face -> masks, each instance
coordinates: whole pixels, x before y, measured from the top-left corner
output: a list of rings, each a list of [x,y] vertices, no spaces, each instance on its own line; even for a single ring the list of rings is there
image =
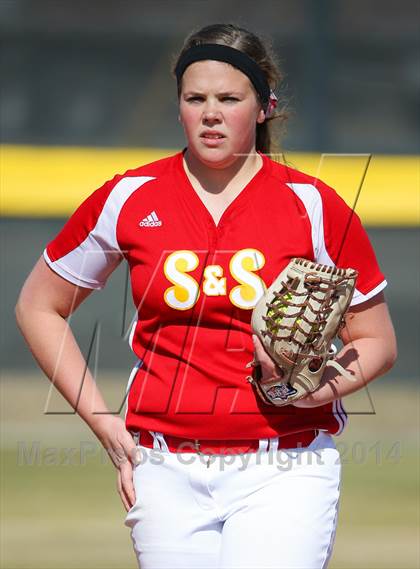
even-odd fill
[[[264,122],[265,116],[249,78],[239,70],[224,62],[207,60],[193,63],[185,71],[182,78],[179,113],[188,143],[188,150],[205,165],[214,168],[223,168],[232,164],[238,159],[237,155],[255,152],[256,124]]]

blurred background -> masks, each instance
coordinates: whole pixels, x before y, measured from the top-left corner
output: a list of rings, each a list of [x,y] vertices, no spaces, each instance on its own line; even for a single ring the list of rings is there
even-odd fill
[[[340,523],[331,568],[416,568],[420,566],[418,534],[419,352],[419,166],[420,8],[417,0],[237,0],[154,1],[108,0],[0,0],[1,92],[0,120],[1,368],[1,568],[136,568],[128,530],[123,525],[125,514],[115,489],[115,471],[90,433],[37,368],[14,323],[13,310],[21,284],[44,249],[82,199],[115,174],[182,149],[185,141],[177,117],[177,97],[170,66],[188,33],[210,23],[231,22],[243,25],[271,40],[286,76],[276,91],[293,112],[281,145],[287,159],[300,169],[320,176],[345,198],[362,218],[390,286],[385,291],[399,339],[399,360],[391,373],[345,401],[351,424],[338,440],[343,460],[343,492]],[[112,411],[122,413],[126,380],[135,361],[125,339],[133,313],[124,266],[112,275],[106,290],[91,296],[72,320],[73,329]]]

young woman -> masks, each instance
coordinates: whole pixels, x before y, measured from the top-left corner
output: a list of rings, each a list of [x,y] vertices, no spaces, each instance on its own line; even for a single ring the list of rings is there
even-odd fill
[[[129,527],[141,569],[223,567],[322,568],[329,562],[336,527],[341,463],[331,435],[340,434],[347,418],[340,399],[389,370],[396,357],[395,337],[382,291],[386,284],[367,236],[358,219],[334,191],[319,180],[271,160],[270,120],[276,118],[274,89],[281,76],[269,48],[254,34],[234,25],[211,25],[188,37],[174,65],[179,97],[179,117],[188,143],[182,152],[115,177],[89,196],[46,249],[26,281],[17,304],[17,322],[41,368],[89,426],[108,451],[117,469],[119,494],[128,513],[125,523]],[[275,374],[274,365],[250,330],[251,311],[263,292],[293,256],[359,270],[354,298],[342,337],[344,346],[337,359],[354,374],[355,382],[348,382],[335,370],[327,369],[322,387],[292,406],[275,408],[257,399],[247,379],[246,365],[255,353],[266,377]],[[110,414],[88,372],[80,398],[78,390],[86,365],[66,321],[93,290],[102,288],[110,274],[123,259],[129,263],[133,297],[138,313],[129,341],[139,360],[130,377],[125,421]]]

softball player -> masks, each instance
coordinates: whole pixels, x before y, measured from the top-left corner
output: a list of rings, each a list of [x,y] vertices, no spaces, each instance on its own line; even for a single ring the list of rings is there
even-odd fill
[[[25,284],[17,307],[18,323],[41,367],[107,448],[118,471],[118,489],[127,512],[125,523],[130,528],[135,551],[142,569],[169,568],[322,568],[328,564],[336,528],[340,479],[340,460],[331,435],[340,434],[348,419],[340,399],[390,369],[395,358],[395,338],[382,291],[386,284],[362,224],[333,190],[317,179],[270,160],[271,141],[268,122],[276,117],[274,87],[281,76],[269,50],[255,34],[236,26],[220,24],[206,27],[188,37],[174,66],[179,98],[179,117],[188,143],[185,148],[174,155],[114,177],[85,200],[49,245]],[[257,400],[247,379],[246,365],[255,353],[267,377],[274,374],[274,365],[250,331],[250,313],[265,289],[294,256],[359,270],[351,311],[343,336],[344,347],[339,356],[342,365],[353,372],[356,382],[347,382],[334,370],[326,372],[324,386],[294,405],[276,408]],[[93,414],[88,403],[94,398],[97,412],[107,409],[90,375],[85,379],[80,400],[75,377],[81,377],[85,363],[64,319],[94,290],[104,287],[109,275],[123,259],[129,264],[133,298],[138,313],[129,340],[138,360],[129,378],[125,421],[107,414]]]

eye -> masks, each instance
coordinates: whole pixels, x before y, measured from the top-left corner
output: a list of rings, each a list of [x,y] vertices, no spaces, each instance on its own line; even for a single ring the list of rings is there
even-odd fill
[[[204,98],[200,96],[192,96],[185,99],[188,101],[186,102],[203,101],[204,99]]]
[[[235,97],[231,96],[225,96],[227,97],[223,97],[222,100],[223,101],[235,102],[239,101],[239,99]]]

